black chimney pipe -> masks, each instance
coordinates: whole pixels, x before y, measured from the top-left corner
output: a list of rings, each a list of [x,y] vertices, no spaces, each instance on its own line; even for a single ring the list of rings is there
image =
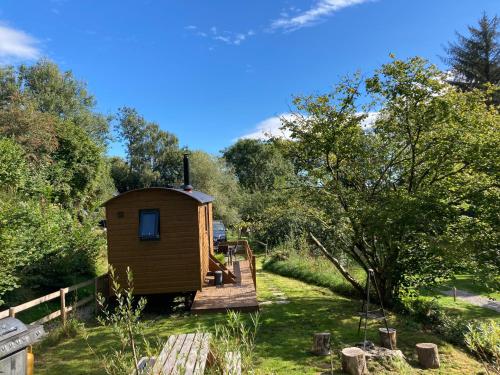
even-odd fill
[[[190,180],[189,160],[189,154],[185,153],[183,158],[184,176],[184,182],[183,189],[186,191],[192,191],[193,189],[190,183],[189,178]]]

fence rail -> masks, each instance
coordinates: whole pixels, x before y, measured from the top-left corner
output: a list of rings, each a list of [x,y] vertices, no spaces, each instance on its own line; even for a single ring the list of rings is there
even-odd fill
[[[49,301],[59,298],[60,300],[60,309],[53,312],[29,324],[42,324],[61,316],[63,324],[66,322],[67,313],[71,312],[75,308],[85,305],[93,301],[95,302],[99,292],[107,295],[108,275],[106,274],[68,287],[66,287],[30,301],[21,304],[0,312],[0,319],[7,317],[15,317],[17,313],[24,311]],[[74,305],[66,307],[66,294],[91,285],[94,285],[94,289],[92,295],[77,301]]]

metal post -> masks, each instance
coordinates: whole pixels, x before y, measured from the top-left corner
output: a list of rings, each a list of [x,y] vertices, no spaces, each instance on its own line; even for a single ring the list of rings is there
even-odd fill
[[[13,307],[9,308],[9,317],[15,318],[15,309],[16,308]]]
[[[457,295],[457,291],[456,287],[453,287],[453,294],[454,302],[456,302]]]
[[[370,299],[370,281],[371,273],[373,272],[370,268],[368,271],[367,290],[367,302],[365,308],[365,319],[364,332],[364,336],[363,349],[366,350],[367,332],[367,327],[368,315]]]

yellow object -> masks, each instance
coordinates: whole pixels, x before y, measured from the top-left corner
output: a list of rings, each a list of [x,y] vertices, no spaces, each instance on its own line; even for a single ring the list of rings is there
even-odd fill
[[[30,345],[27,349],[27,360],[26,371],[26,375],[33,375],[34,373],[34,355],[32,352],[32,348]]]

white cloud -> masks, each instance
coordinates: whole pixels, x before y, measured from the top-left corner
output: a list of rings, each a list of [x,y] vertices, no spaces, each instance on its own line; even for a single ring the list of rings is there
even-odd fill
[[[37,40],[25,32],[7,26],[3,24],[0,24],[0,63],[11,63],[17,61],[38,59],[41,53],[38,47],[38,40]]]
[[[282,125],[282,119],[292,120],[296,115],[289,113],[283,113],[282,115],[270,117],[256,124],[253,131],[238,138],[241,139],[268,139],[272,137],[281,137],[287,139],[290,137],[289,132],[281,129]]]
[[[183,28],[188,31],[192,34],[199,37],[208,38],[218,42],[221,42],[228,45],[239,45],[250,37],[254,36],[256,34],[254,30],[249,30],[245,32],[238,33],[230,31],[221,31],[215,26],[210,27],[208,31],[201,31],[198,27],[193,25],[190,25]]]
[[[366,112],[368,113],[364,113],[368,116],[361,122],[361,126],[366,130],[371,129],[375,123],[375,122],[378,118],[380,114],[380,112]]]
[[[260,139],[265,140],[274,137],[278,137],[286,139],[290,139],[290,132],[286,130],[281,129],[282,125],[282,118],[289,121],[297,118],[298,114],[288,113],[284,113],[280,115],[267,118],[256,124],[253,131],[238,138],[239,139]],[[361,125],[366,131],[370,130],[379,116],[379,112],[367,112],[367,117],[362,121]],[[361,111],[357,114],[363,114]]]
[[[364,3],[373,0],[317,0],[313,7],[305,11],[292,15],[287,12],[281,15],[281,18],[274,20],[271,25],[271,29],[275,30],[282,29],[280,30],[292,31],[314,24],[325,17],[329,16],[342,9],[355,5]]]

